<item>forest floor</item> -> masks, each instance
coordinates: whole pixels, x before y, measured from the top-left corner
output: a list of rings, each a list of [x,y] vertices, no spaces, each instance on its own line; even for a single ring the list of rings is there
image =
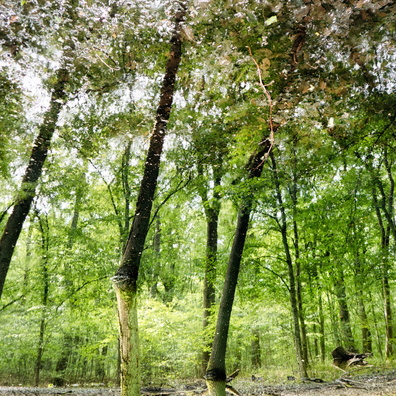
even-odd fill
[[[381,373],[350,377],[351,376],[343,376],[336,380],[325,382],[314,382],[318,380],[312,379],[297,383],[290,383],[278,385],[269,385],[260,379],[255,381],[244,379],[235,380],[233,386],[238,391],[241,396],[333,396],[337,395],[344,396],[396,396],[396,369],[385,373]],[[109,388],[43,388],[21,387],[0,387],[0,396],[11,396],[23,395],[34,396],[56,396],[60,395],[83,396],[119,396],[119,389]],[[206,395],[206,390],[203,381],[197,381],[191,384],[185,384],[177,386],[164,388],[158,387],[148,387],[142,388],[142,395],[147,396],[185,396]]]

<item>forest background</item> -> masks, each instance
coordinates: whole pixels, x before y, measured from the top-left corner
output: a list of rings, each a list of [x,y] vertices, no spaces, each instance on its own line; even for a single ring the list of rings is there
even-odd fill
[[[244,375],[283,376],[329,369],[331,350],[340,344],[351,350],[372,352],[379,361],[392,360],[395,352],[394,337],[395,247],[396,235],[394,203],[395,135],[395,2],[354,0],[302,1],[195,0],[189,3],[181,30],[183,49],[155,199],[139,275],[140,366],[143,383],[201,377],[205,371],[239,206],[248,195],[252,200],[252,210],[231,322],[227,356],[227,371],[239,368]],[[89,382],[118,383],[119,363],[116,300],[111,278],[116,273],[130,228],[159,97],[178,1],[7,1],[0,5],[1,72],[0,77],[0,189],[2,241],[7,221],[20,199],[31,194],[32,202],[9,267],[1,261],[2,292],[0,310],[0,382],[6,384],[85,383]],[[50,150],[38,183],[22,179],[34,146],[41,133]],[[265,142],[271,142],[271,154],[262,156],[263,175],[254,179],[247,177],[250,161]]]

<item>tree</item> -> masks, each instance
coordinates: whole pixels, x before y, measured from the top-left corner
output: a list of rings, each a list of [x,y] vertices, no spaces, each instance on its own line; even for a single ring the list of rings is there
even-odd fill
[[[46,114],[38,135],[34,142],[29,162],[22,180],[21,188],[11,213],[4,228],[0,241],[0,296],[1,296],[11,260],[14,250],[25,220],[29,212],[35,194],[38,181],[41,175],[44,164],[47,157],[51,140],[56,128],[58,117],[67,96],[65,88],[69,78],[69,74],[66,68],[60,68],[57,73],[56,79],[52,93],[50,107]]]
[[[253,191],[248,186],[246,191],[243,195],[239,210],[235,234],[229,258],[217,320],[215,334],[211,352],[205,377],[207,382],[210,395],[225,395],[226,383],[226,367],[225,360],[229,327],[230,321],[242,256],[249,225],[250,215],[252,210],[254,199]],[[248,174],[247,181],[249,182],[261,176],[264,163],[272,148],[272,140],[266,139],[261,143],[257,152],[251,156],[247,169]]]
[[[121,392],[123,396],[140,394],[139,357],[137,311],[137,283],[141,258],[149,226],[151,212],[160,166],[161,155],[173,101],[177,71],[181,60],[182,42],[180,30],[186,12],[184,4],[180,4],[175,17],[175,25],[171,39],[171,48],[161,89],[159,104],[157,109],[155,126],[151,136],[144,169],[144,174],[142,178],[134,216],[129,236],[125,246],[120,266],[115,275],[112,279],[116,289],[120,330],[121,378]]]

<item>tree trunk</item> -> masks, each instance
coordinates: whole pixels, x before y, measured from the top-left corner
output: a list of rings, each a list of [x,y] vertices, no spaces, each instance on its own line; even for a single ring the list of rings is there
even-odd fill
[[[158,291],[158,283],[160,268],[160,262],[161,256],[160,252],[161,248],[161,221],[158,213],[155,223],[155,230],[153,242],[154,258],[154,263],[152,267],[152,281],[150,289],[150,293],[152,298],[157,297]]]
[[[136,205],[135,213],[126,245],[123,254],[120,267],[112,279],[114,283],[117,297],[120,338],[121,370],[121,396],[140,396],[140,384],[138,338],[137,303],[137,282],[141,258],[149,226],[153,200],[158,178],[162,151],[173,100],[176,76],[181,58],[182,44],[180,34],[180,25],[185,15],[185,8],[180,3],[180,9],[176,14],[175,27],[171,39],[171,48],[161,89],[159,105],[157,109],[155,126],[151,136],[142,179]]]
[[[338,300],[339,308],[339,313],[342,337],[345,348],[349,351],[356,351],[355,344],[350,321],[350,317],[349,310],[347,302],[347,297],[344,276],[342,268],[339,268],[339,275],[337,281],[335,285],[335,292]]]
[[[40,231],[42,239],[42,256],[41,260],[42,264],[41,268],[42,272],[42,284],[43,288],[42,295],[42,299],[41,316],[40,323],[38,344],[37,353],[34,371],[34,387],[39,385],[40,374],[42,363],[42,358],[44,351],[44,338],[47,319],[48,300],[49,292],[49,284],[48,261],[48,235],[46,235],[48,232],[48,226],[44,227],[42,218],[38,215],[37,215],[39,223]]]
[[[251,361],[253,369],[257,369],[261,367],[261,353],[260,334],[258,330],[259,329],[253,329],[251,337],[252,337],[251,344],[252,352],[251,350],[252,357]]]
[[[320,343],[321,359],[322,363],[325,362],[326,353],[325,342],[325,318],[323,310],[323,301],[322,296],[320,293],[318,297],[319,309],[319,325],[321,338],[320,339]]]
[[[208,334],[205,331],[211,323],[213,315],[213,309],[215,302],[215,288],[218,240],[218,222],[220,210],[220,197],[217,188],[221,182],[221,178],[219,170],[213,170],[215,175],[212,200],[209,200],[207,188],[203,186],[199,191],[203,204],[206,218],[207,234],[204,281],[203,298],[203,319],[204,343],[202,357],[202,364],[203,372],[205,372],[209,361],[211,344],[207,338]],[[203,170],[199,166],[198,174],[203,175]]]
[[[73,215],[72,220],[70,225],[69,236],[67,247],[70,251],[72,249],[77,232],[78,228],[78,223],[80,214],[81,204],[83,196],[83,192],[84,188],[82,186],[78,186],[76,190],[75,202],[73,210]],[[82,178],[86,175],[83,173],[81,173],[81,178]]]
[[[391,301],[391,292],[389,282],[389,256],[390,234],[390,228],[389,221],[386,225],[383,219],[382,212],[386,209],[385,204],[385,200],[383,199],[379,201],[377,197],[377,190],[375,185],[382,182],[378,181],[374,183],[375,179],[372,168],[369,168],[373,180],[372,193],[372,197],[379,227],[381,235],[382,279],[382,286],[384,306],[385,332],[385,356],[388,358],[393,355],[393,315]],[[383,187],[381,184],[381,189],[383,192]]]
[[[217,321],[214,340],[206,374],[206,380],[210,396],[221,396],[225,395],[226,368],[225,361],[226,350],[230,320],[242,256],[244,246],[248,228],[250,215],[252,204],[252,199],[248,198],[240,209],[238,216],[236,231],[228,264]]]
[[[50,106],[44,117],[44,121],[40,127],[38,135],[34,142],[29,162],[22,180],[21,188],[12,212],[7,221],[0,240],[0,299],[2,294],[5,281],[14,250],[25,220],[29,212],[33,200],[35,196],[36,189],[49,149],[51,140],[54,133],[59,115],[66,97],[65,86],[68,80],[68,71],[65,69],[59,69],[57,73],[57,80],[52,91]]]
[[[372,353],[372,338],[370,329],[368,325],[368,318],[365,306],[363,294],[361,290],[358,290],[358,296],[359,312],[361,324],[362,344],[362,352],[365,353]]]
[[[239,210],[236,230],[228,263],[221,301],[217,319],[214,340],[205,376],[210,396],[225,396],[226,382],[226,368],[225,361],[228,333],[231,315],[242,255],[249,225],[249,220],[253,202],[253,191],[244,197]],[[272,148],[272,145],[267,139],[260,144],[260,150],[255,154],[251,158],[248,165],[249,179],[260,177],[263,167],[264,160]]]
[[[388,358],[393,355],[393,327],[392,312],[390,290],[389,280],[387,275],[384,276],[382,281],[383,285],[384,306],[385,328],[385,356]]]
[[[273,153],[270,154],[275,186],[275,193],[279,206],[280,215],[279,226],[286,257],[286,261],[288,269],[289,281],[289,291],[292,315],[293,319],[294,339],[296,354],[300,375],[303,377],[307,377],[307,368],[306,361],[304,358],[301,335],[300,318],[298,303],[298,299],[296,283],[296,276],[294,270],[287,234],[287,223],[286,214],[280,187],[280,182],[278,177],[276,161]]]
[[[391,292],[389,282],[389,259],[390,235],[396,244],[396,230],[394,214],[394,191],[395,185],[392,170],[392,165],[389,161],[388,150],[385,146],[383,156],[386,170],[389,182],[389,192],[385,191],[384,183],[373,165],[373,156],[369,155],[364,160],[359,153],[355,153],[358,158],[362,160],[363,163],[370,175],[372,183],[372,190],[371,190],[373,202],[381,235],[382,270],[383,274],[382,279],[382,286],[384,302],[385,332],[385,355],[387,358],[393,355],[393,316],[391,300]]]
[[[308,346],[307,331],[306,327],[303,306],[302,289],[302,282],[299,240],[299,235],[297,221],[297,206],[298,200],[297,195],[298,189],[297,162],[297,155],[295,150],[293,147],[293,159],[292,182],[290,193],[293,206],[293,224],[294,246],[295,255],[296,277],[296,286],[298,309],[299,319],[301,331],[301,344],[304,364],[307,369],[309,363]]]

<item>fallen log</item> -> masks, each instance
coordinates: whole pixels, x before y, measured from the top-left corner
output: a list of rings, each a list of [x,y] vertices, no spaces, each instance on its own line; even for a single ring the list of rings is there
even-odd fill
[[[372,355],[369,353],[357,353],[346,351],[341,345],[332,351],[333,361],[333,365],[342,370],[342,371],[346,371],[349,367],[354,366],[365,366],[369,364],[364,359]]]

